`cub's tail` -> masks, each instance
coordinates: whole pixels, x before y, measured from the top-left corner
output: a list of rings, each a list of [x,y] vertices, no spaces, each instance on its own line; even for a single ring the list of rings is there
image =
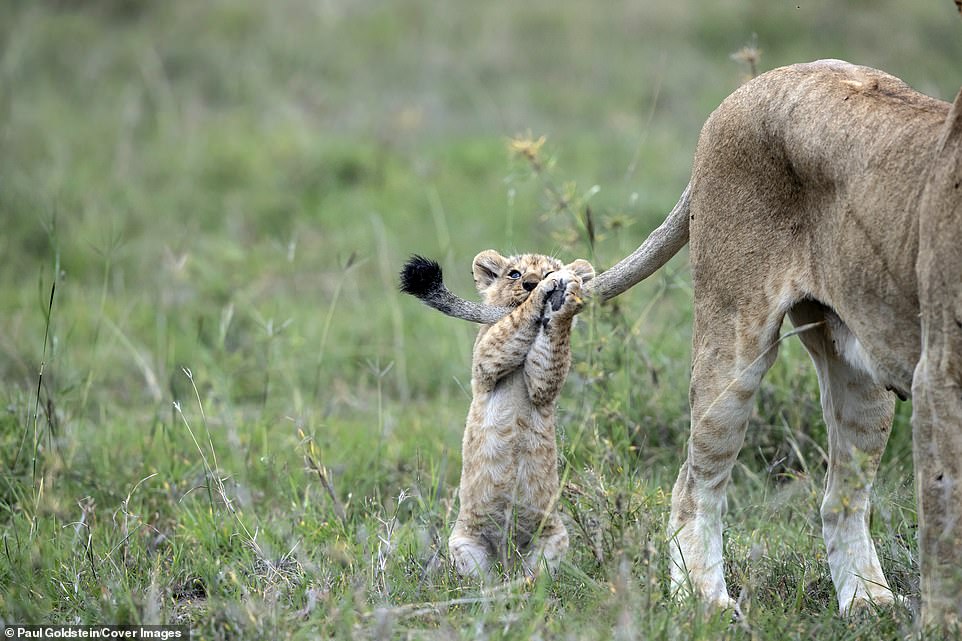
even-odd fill
[[[450,292],[444,284],[442,270],[437,262],[419,255],[413,255],[405,264],[400,273],[400,290],[417,298],[429,306],[447,315],[482,324],[493,324],[509,313],[510,309],[482,304],[466,300]]]

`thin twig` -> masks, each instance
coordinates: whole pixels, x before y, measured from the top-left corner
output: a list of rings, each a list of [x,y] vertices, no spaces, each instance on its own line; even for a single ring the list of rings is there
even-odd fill
[[[327,473],[327,470],[318,464],[310,454],[305,454],[305,461],[310,468],[315,471],[323,487],[331,500],[333,509],[342,527],[346,529],[347,514],[344,507],[337,497],[336,493]]]
[[[370,612],[361,613],[361,618],[369,619],[379,614],[386,613],[396,618],[411,618],[436,613],[441,613],[451,607],[462,605],[473,605],[491,603],[511,598],[526,599],[527,593],[514,593],[513,589],[527,586],[531,584],[531,579],[522,577],[488,590],[484,590],[480,596],[472,597],[463,597],[442,601],[413,603],[390,607],[380,607]]]

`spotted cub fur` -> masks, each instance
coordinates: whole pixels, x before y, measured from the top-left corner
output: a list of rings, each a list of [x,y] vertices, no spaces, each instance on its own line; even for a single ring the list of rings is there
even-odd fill
[[[488,249],[473,259],[475,285],[487,304],[511,308],[511,313],[493,325],[482,325],[474,345],[472,371],[472,399],[463,440],[463,464],[460,487],[460,511],[449,541],[449,552],[459,574],[488,576],[492,562],[499,559],[505,567],[513,564],[513,551],[519,551],[525,573],[536,573],[543,563],[554,573],[568,545],[568,534],[555,508],[559,492],[555,435],[555,403],[570,366],[570,334],[574,315],[583,308],[582,285],[594,276],[593,266],[581,259],[566,266],[552,257],[530,254],[508,257]]]

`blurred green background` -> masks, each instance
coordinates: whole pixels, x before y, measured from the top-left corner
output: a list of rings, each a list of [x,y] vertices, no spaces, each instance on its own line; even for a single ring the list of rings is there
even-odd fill
[[[265,619],[293,634],[317,576],[328,576],[348,630],[363,630],[372,603],[438,598],[415,591],[401,596],[379,589],[370,540],[402,488],[415,488],[420,504],[397,518],[411,525],[411,567],[423,569],[443,545],[456,478],[474,327],[443,317],[396,292],[396,272],[412,252],[439,258],[453,290],[471,297],[470,260],[482,248],[590,257],[601,270],[631,251],[663,217],[685,186],[700,125],[715,106],[751,74],[742,48],[759,50],[758,70],[830,56],[884,69],[924,92],[950,101],[962,83],[962,25],[951,2],[718,0],[432,2],[425,0],[6,1],[0,7],[0,372],[4,543],[0,615],[10,620],[219,620],[246,631],[230,604],[241,592],[271,602],[257,574],[223,574],[235,557],[252,566],[300,544],[302,576],[288,603]],[[680,255],[666,270],[603,309],[591,310],[576,341],[576,365],[562,402],[564,462],[572,479],[585,472],[602,485],[649,490],[655,531],[685,444],[690,296],[685,258]],[[792,342],[766,384],[740,472],[766,497],[779,470],[803,477],[816,514],[821,425],[814,376],[800,347]],[[887,459],[896,507],[911,499],[911,462],[905,405]],[[906,582],[913,577],[911,508],[895,507],[888,530]],[[509,139],[547,137],[541,173],[509,153]],[[319,456],[349,517],[332,531],[334,506],[304,457]],[[139,534],[116,529],[118,509],[137,487]],[[798,605],[816,617],[833,601],[824,567],[803,569],[821,576],[814,603]],[[229,552],[238,522],[261,532],[259,545]],[[592,576],[602,582],[617,574],[613,548]],[[208,603],[201,618],[181,612],[185,593]],[[85,548],[65,526],[81,519],[93,532]],[[221,476],[243,517],[212,495]],[[580,221],[590,206],[598,238],[586,244]],[[86,585],[87,597],[68,597],[58,584]],[[355,584],[366,575],[368,595],[356,602]],[[818,537],[814,512],[800,538]],[[115,565],[120,544],[132,560]],[[184,424],[203,435],[196,446]]]
[[[441,257],[457,290],[469,293],[469,259],[483,247],[551,252],[561,248],[546,232],[539,186],[509,162],[505,141],[518,134],[546,135],[565,180],[602,187],[591,203],[601,218],[632,223],[598,248],[602,268],[639,242],[668,209],[686,181],[696,137],[704,118],[749,72],[729,55],[753,41],[761,51],[760,69],[832,56],[885,69],[927,93],[949,100],[958,87],[962,44],[956,17],[942,3],[654,2],[374,2],[147,2],[105,0],[88,2],[7,2],[0,8],[2,149],[0,160],[2,235],[3,380],[32,389],[43,336],[37,281],[49,284],[57,260],[63,276],[56,307],[53,376],[86,378],[96,347],[98,369],[86,409],[159,401],[144,391],[138,369],[105,319],[130,340],[156,372],[160,387],[185,364],[243,378],[246,370],[209,356],[215,343],[235,354],[287,325],[274,347],[300,362],[275,373],[289,384],[311,387],[326,312],[339,288],[338,309],[330,322],[321,377],[327,387],[340,381],[356,389],[359,359],[395,360],[398,341],[420,346],[419,356],[440,365],[429,344],[450,327],[395,296],[393,272],[411,251]],[[390,382],[418,391],[439,378],[434,366],[414,375],[400,368]],[[469,345],[464,345],[456,371],[463,371]],[[361,264],[341,275],[352,254]],[[222,314],[229,307],[234,317],[221,329]]]

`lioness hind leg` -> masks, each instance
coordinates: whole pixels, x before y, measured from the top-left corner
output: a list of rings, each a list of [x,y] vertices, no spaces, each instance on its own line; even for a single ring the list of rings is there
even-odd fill
[[[782,317],[775,315],[769,318],[734,318],[720,314],[709,317],[696,311],[692,372],[690,392],[691,428],[687,458],[680,471],[672,493],[670,524],[671,575],[674,589],[680,594],[692,593],[714,607],[737,610],[736,603],[730,598],[725,581],[722,553],[722,517],[726,507],[726,488],[734,462],[743,443],[746,425],[762,377],[774,361],[776,349],[773,339]]]
[[[803,331],[799,336],[815,364],[820,389],[821,403],[828,434],[829,456],[825,495],[820,509],[829,565],[838,600],[840,613],[844,615],[871,604],[886,605],[893,603],[894,596],[882,572],[875,546],[869,534],[870,495],[876,472],[890,432],[894,413],[894,396],[872,380],[870,374],[851,365],[837,352],[829,325]],[[813,304],[805,304],[790,312],[790,319],[798,326],[825,318],[825,309]]]

